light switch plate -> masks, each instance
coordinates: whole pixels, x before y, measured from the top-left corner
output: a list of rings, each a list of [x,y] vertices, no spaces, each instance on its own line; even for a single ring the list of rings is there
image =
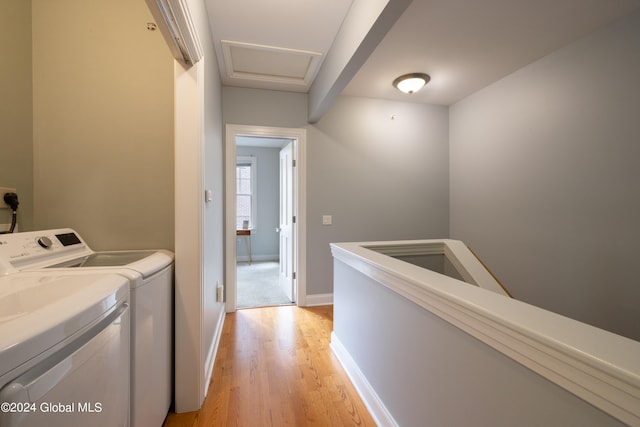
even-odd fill
[[[332,225],[332,216],[330,215],[323,215],[322,220],[322,224],[325,225]]]

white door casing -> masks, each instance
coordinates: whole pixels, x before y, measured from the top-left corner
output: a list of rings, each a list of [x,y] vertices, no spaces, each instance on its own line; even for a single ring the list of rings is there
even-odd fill
[[[293,213],[296,218],[296,232],[292,240],[294,259],[292,269],[296,278],[293,285],[293,296],[298,306],[306,306],[306,128],[289,128],[226,124],[225,129],[225,277],[225,303],[227,312],[234,312],[236,308],[236,218],[235,184],[236,136],[247,136],[288,139],[293,140],[293,156],[296,160],[296,166],[293,170],[292,179],[294,189],[293,194]]]

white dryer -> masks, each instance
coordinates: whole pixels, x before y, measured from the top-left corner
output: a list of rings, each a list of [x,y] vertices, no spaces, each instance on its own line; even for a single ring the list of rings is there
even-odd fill
[[[172,398],[173,269],[174,254],[166,250],[151,250],[94,252],[74,230],[66,228],[11,234],[2,237],[24,248],[23,253],[17,252],[11,257],[8,265],[3,265],[0,256],[0,275],[3,270],[11,271],[74,272],[78,274],[89,272],[116,273],[129,279],[131,306],[131,426],[136,427],[161,427],[171,405]],[[4,249],[0,245],[0,254]]]
[[[116,274],[34,273],[17,273],[0,277],[0,425],[4,427],[71,426],[87,425],[109,427],[125,427],[129,425],[129,405],[130,321],[128,304],[129,292],[128,280]],[[2,237],[0,245],[5,245]]]

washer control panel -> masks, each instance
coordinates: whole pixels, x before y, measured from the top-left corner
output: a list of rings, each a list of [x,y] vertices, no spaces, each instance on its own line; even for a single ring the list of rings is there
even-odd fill
[[[63,261],[71,256],[76,256],[92,252],[73,229],[56,229],[48,230],[7,234],[0,235],[0,275],[6,274],[32,268],[36,268],[59,261]]]

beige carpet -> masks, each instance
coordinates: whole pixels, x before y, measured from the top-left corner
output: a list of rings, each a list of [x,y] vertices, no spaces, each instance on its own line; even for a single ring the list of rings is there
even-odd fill
[[[245,262],[237,263],[237,295],[236,304],[237,308],[246,308],[290,304],[292,303],[280,288],[279,283],[279,273],[278,262],[254,262],[250,265]]]

